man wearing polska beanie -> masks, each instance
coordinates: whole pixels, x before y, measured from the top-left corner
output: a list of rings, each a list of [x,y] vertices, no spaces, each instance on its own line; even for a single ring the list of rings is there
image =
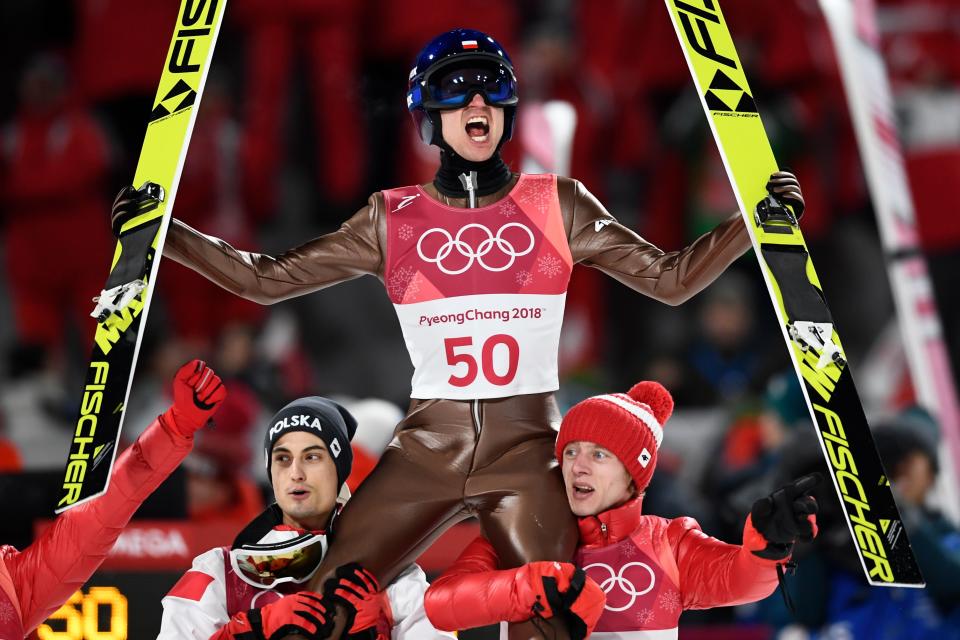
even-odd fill
[[[331,400],[315,396],[294,400],[274,415],[266,426],[263,447],[266,472],[277,500],[238,534],[232,546],[212,549],[196,557],[191,567],[162,600],[163,616],[158,640],[193,638],[208,640],[279,640],[293,634],[311,640],[328,639],[333,627],[332,613],[335,606],[346,611],[350,639],[384,638],[424,640],[448,640],[454,636],[435,630],[424,615],[421,598],[427,586],[425,574],[413,563],[382,589],[371,573],[356,563],[338,566],[335,576],[325,582],[322,593],[309,591],[307,582],[317,572],[329,546],[337,541],[337,516],[350,495],[345,484],[354,460],[351,444],[358,423],[346,408]]]
[[[731,545],[706,535],[692,518],[667,519],[642,513],[643,496],[653,474],[666,423],[673,411],[673,398],[660,383],[644,381],[627,392],[590,397],[571,408],[563,419],[556,446],[570,508],[579,520],[580,540],[574,563],[529,563],[516,569],[500,570],[491,544],[481,537],[473,542],[450,569],[433,583],[425,597],[426,614],[438,629],[465,628],[509,620],[523,612],[564,616],[572,637],[621,638],[625,632],[636,638],[675,638],[681,611],[742,604],[768,597],[778,585],[778,566],[788,563],[796,540],[810,541],[816,534],[816,502],[807,494],[820,480],[818,474],[802,478],[757,501],[746,518],[742,545]],[[582,592],[561,588],[576,582],[581,571]],[[598,601],[592,588],[603,595]]]

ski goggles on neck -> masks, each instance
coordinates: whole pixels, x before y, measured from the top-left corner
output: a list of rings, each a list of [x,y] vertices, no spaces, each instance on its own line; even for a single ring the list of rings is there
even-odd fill
[[[327,549],[326,536],[309,533],[304,533],[292,539],[274,543],[246,544],[230,550],[230,561],[235,574],[245,582],[257,588],[268,589],[285,582],[302,583],[310,579],[318,569]]]
[[[516,79],[512,71],[506,66],[488,58],[478,58],[468,57],[430,70],[424,77],[423,107],[430,109],[456,109],[466,106],[475,94],[480,94],[489,106],[511,106],[517,104],[518,100]]]

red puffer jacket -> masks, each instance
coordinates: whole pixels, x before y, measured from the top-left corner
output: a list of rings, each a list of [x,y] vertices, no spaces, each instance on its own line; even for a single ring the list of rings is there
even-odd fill
[[[9,639],[22,638],[61,606],[97,569],[113,546],[123,528],[141,504],[169,475],[190,451],[194,440],[175,433],[158,419],[117,459],[107,492],[98,498],[65,512],[27,548],[21,552],[10,546],[0,546],[0,638]]]
[[[667,519],[641,514],[642,498],[637,499],[598,515],[580,519],[580,544],[575,561],[606,593],[606,602],[592,637],[646,639],[677,638],[677,622],[682,611],[740,604],[766,598],[777,586],[776,561],[761,559],[751,552],[767,546],[762,536],[755,530],[748,516],[744,531],[744,546],[728,544],[704,534],[692,518]],[[425,609],[432,623],[439,629],[461,629],[496,623],[523,614],[529,619],[532,603],[524,599],[529,596],[516,586],[519,569],[497,570],[497,558],[490,545],[481,539],[472,542],[453,566],[432,584],[425,597]]]

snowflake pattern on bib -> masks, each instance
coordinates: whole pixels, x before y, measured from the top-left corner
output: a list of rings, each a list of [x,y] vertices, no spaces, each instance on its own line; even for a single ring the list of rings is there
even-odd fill
[[[634,558],[639,554],[639,550],[633,545],[623,545],[620,551],[620,557],[624,562],[628,562]]]
[[[543,274],[550,278],[552,278],[560,274],[563,270],[563,264],[560,259],[550,254],[547,254],[540,257],[537,262],[538,272]]]
[[[498,210],[501,215],[508,218],[515,216],[519,213],[519,209],[513,201],[509,199],[505,199],[500,205]]]
[[[517,202],[522,205],[531,207],[538,212],[543,212],[549,205],[554,193],[551,185],[545,181],[530,181],[524,188],[517,198]]]
[[[12,622],[16,620],[16,612],[12,604],[6,600],[2,600],[0,603],[0,623],[5,624]]]
[[[681,605],[679,592],[673,589],[667,589],[660,593],[657,600],[657,608],[669,611],[679,610]]]
[[[516,282],[522,287],[532,284],[533,280],[533,275],[529,271],[525,270],[521,270],[516,273]]]
[[[410,266],[404,266],[391,273],[388,279],[387,286],[389,294],[392,298],[397,298],[402,299],[407,292],[408,287],[414,279],[416,272],[414,268]]]
[[[414,227],[409,224],[404,224],[399,226],[397,234],[400,239],[404,241],[409,241],[413,237],[414,233]]]
[[[652,620],[654,616],[653,610],[649,608],[644,608],[637,611],[636,616],[637,623],[643,626],[648,625]]]

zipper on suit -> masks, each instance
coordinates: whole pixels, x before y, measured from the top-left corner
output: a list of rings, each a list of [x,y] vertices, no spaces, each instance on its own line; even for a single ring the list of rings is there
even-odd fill
[[[472,209],[477,207],[476,189],[477,187],[477,171],[470,171],[460,175],[459,179],[468,195],[467,207]],[[470,402],[472,402],[471,411],[477,436],[479,436],[481,428],[480,415],[479,400],[475,399]]]
[[[476,433],[479,435],[481,429],[480,408],[479,404],[480,400],[475,399],[471,401],[471,412],[474,423]]]

